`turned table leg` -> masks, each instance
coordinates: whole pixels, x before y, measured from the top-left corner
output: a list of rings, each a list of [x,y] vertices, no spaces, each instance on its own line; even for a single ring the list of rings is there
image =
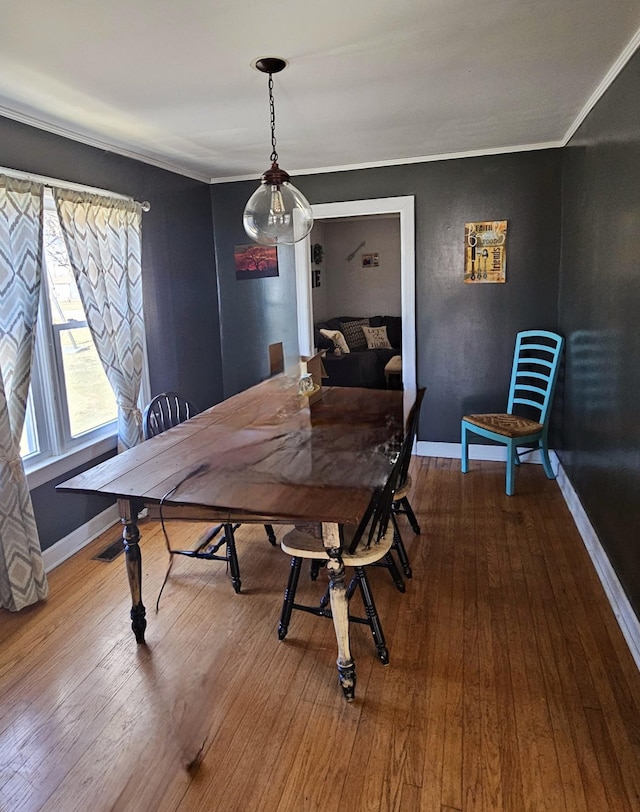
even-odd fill
[[[125,550],[126,569],[132,598],[132,606],[130,615],[132,623],[132,629],[138,644],[145,643],[144,635],[146,627],[146,611],[142,601],[142,577],[141,554],[139,544],[140,535],[137,525],[137,510],[133,500],[125,499],[117,499],[123,528],[123,542]]]
[[[349,632],[348,603],[344,578],[344,565],[340,555],[339,525],[335,524],[322,524],[323,543],[329,556],[326,567],[328,572],[331,610],[338,648],[337,666],[340,684],[347,701],[353,701],[355,693],[356,677],[355,664],[351,656],[349,642]]]

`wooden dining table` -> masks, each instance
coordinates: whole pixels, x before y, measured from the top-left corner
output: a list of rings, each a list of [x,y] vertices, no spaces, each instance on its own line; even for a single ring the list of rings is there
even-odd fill
[[[300,390],[298,379],[281,373],[226,400],[184,422],[56,486],[59,491],[111,495],[117,498],[123,528],[126,568],[132,598],[131,621],[137,643],[145,643],[146,613],[142,598],[142,573],[138,514],[143,507],[162,508],[164,517],[225,522],[312,525],[321,530],[318,548],[326,550],[332,614],[338,646],[338,674],[345,696],[352,699],[355,686],[355,667],[348,640],[348,609],[341,556],[339,525],[357,525],[365,514],[373,496],[386,482],[403,434],[403,392],[341,387],[324,388],[312,399]]]

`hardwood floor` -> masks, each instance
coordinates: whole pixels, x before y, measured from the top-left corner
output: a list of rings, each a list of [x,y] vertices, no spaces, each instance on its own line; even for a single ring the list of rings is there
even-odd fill
[[[143,588],[148,620],[147,646],[135,646],[128,615],[130,605],[122,555],[109,564],[91,558],[118,534],[117,527],[51,573],[49,601],[18,614],[0,613],[0,810],[4,812],[134,810],[143,812],[364,810],[520,812],[524,810],[618,812],[640,810],[640,677],[556,483],[546,480],[540,466],[526,465],[518,474],[515,497],[504,495],[504,464],[475,462],[466,476],[459,474],[459,461],[414,458],[412,504],[423,530],[416,538],[401,518],[414,576],[401,596],[384,569],[374,569],[371,579],[390,650],[391,665],[380,665],[367,627],[353,627],[352,644],[358,675],[355,703],[345,704],[337,682],[332,622],[294,611],[287,640],[279,643],[276,630],[289,563],[284,553],[268,544],[262,526],[243,526],[236,533],[244,593],[235,595],[223,563],[177,559],[156,616],[154,605],[168,559],[158,523],[142,524]],[[171,523],[168,529],[176,545],[198,535],[202,525]],[[301,601],[322,586],[301,577]]]

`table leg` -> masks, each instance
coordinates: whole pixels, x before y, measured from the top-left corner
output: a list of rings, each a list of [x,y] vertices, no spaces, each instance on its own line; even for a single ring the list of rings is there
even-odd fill
[[[132,623],[132,629],[138,644],[145,643],[144,635],[146,627],[146,611],[142,601],[142,577],[141,554],[139,544],[140,535],[137,525],[137,507],[133,500],[125,499],[117,499],[123,528],[123,542],[125,550],[126,569],[132,600],[132,606],[130,615]]]
[[[348,603],[344,578],[344,565],[340,555],[340,547],[339,528],[337,524],[323,524],[322,528],[323,542],[329,556],[327,564],[331,610],[338,648],[337,666],[340,684],[347,701],[352,701],[355,695],[356,677],[355,664],[351,656],[349,642],[349,630]]]

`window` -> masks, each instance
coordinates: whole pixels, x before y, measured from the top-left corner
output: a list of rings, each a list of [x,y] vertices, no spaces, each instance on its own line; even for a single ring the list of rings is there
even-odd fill
[[[115,396],[105,374],[92,339],[68,257],[52,194],[45,188],[43,235],[43,274],[32,378],[20,450],[27,472],[108,438],[113,438],[111,445],[115,447],[117,408]]]

